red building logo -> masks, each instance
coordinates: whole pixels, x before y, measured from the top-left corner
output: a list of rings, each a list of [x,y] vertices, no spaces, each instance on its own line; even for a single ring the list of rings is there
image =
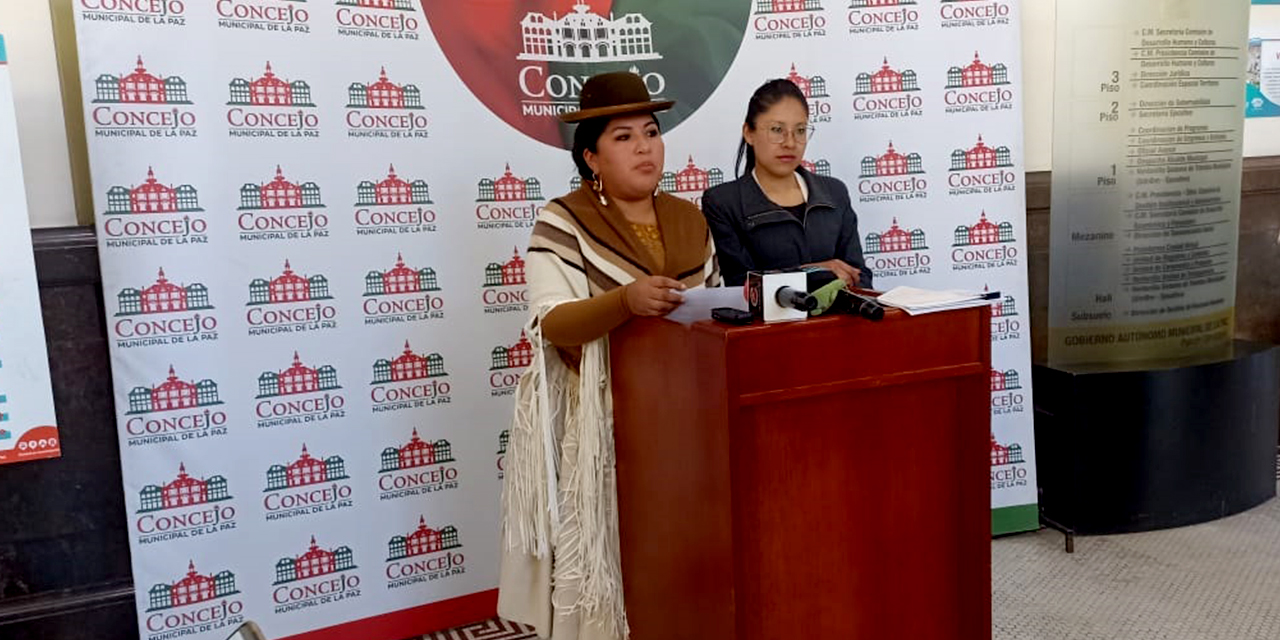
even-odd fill
[[[511,369],[523,369],[531,364],[533,355],[531,345],[524,331],[522,331],[518,343],[509,347],[495,347],[491,354],[491,371]]]
[[[1015,317],[1019,315],[1017,310],[1016,299],[1011,295],[1005,295],[1002,301],[992,304],[991,309],[992,318],[1004,318]],[[989,292],[989,288],[984,285],[984,292]]]
[[[238,594],[234,574],[226,570],[213,574],[202,574],[197,571],[192,560],[186,575],[174,583],[153,585],[148,593],[148,612],[160,611],[172,608],[190,606]]]
[[[831,177],[831,166],[829,161],[825,159],[818,159],[816,162],[805,159],[800,162],[807,171],[815,175]]]
[[[256,278],[249,283],[249,297],[245,319],[251,336],[333,329],[337,327],[337,307],[322,302],[331,299],[328,280],[323,274],[299,275],[292,270],[290,262],[287,258],[281,274],[269,280],[265,278]],[[282,306],[282,308],[265,308],[269,306]]]
[[[392,561],[438,553],[453,549],[461,548],[456,527],[451,525],[436,529],[429,528],[425,522],[425,517],[421,516],[417,528],[408,534],[395,536],[388,542],[388,561]]]
[[[278,164],[274,178],[266,183],[245,183],[240,190],[240,205],[237,210],[242,212],[237,218],[241,241],[261,241],[323,238],[328,236],[329,217],[313,210],[324,208],[319,185],[312,181],[298,183],[288,179]]]
[[[512,257],[504,263],[492,262],[486,266],[481,296],[485,313],[526,313],[528,309],[528,294],[524,260],[516,247],[513,251]]]
[[[86,22],[101,22],[133,24],[183,26],[186,24],[186,0],[148,0],[144,1],[78,0],[81,10],[81,18]]]
[[[376,182],[369,180],[361,181],[357,188],[357,206],[433,205],[429,195],[429,188],[426,182],[422,180],[406,181],[397,175],[394,165],[391,165],[386,177]]]
[[[825,79],[816,75],[809,77],[802,76],[797,72],[795,63],[792,63],[789,74],[785,77],[798,87],[807,99],[830,97],[827,92]]]
[[[955,149],[951,155],[951,166],[948,181],[951,195],[958,196],[976,194],[987,194],[1017,190],[1019,182],[1017,174],[1011,170],[1014,166],[1010,149],[1006,146],[988,147],[980,134],[975,146],[969,149]]]
[[[1014,93],[1009,87],[1009,72],[1005,64],[999,63],[989,65],[981,60],[979,53],[975,51],[974,60],[964,67],[953,66],[948,70],[946,92],[943,97],[947,113],[973,113],[1010,110],[1014,108]]]
[[[227,117],[231,137],[268,138],[318,138],[320,134],[320,116],[316,113],[309,83],[302,80],[289,81],[276,75],[270,62],[266,62],[263,74],[256,78],[234,78],[229,84],[229,94]]]
[[[1007,222],[996,224],[989,221],[984,210],[977,223],[971,226],[960,225],[955,229],[953,248],[951,256],[954,270],[988,269],[1002,267],[1013,267],[1018,265],[1018,249],[1014,245],[1016,241],[1013,225]]]
[[[282,273],[272,279],[256,278],[249,284],[249,306],[269,304],[281,304],[331,299],[327,277],[322,275],[300,276],[291,269],[290,261],[286,258]]]
[[[449,525],[437,529],[427,526],[424,517],[420,517],[417,528],[406,534],[393,536],[388,543],[388,554],[386,570],[388,588],[394,589],[465,573],[465,557],[458,550],[462,547],[456,527]]]
[[[956,149],[951,156],[951,171],[975,171],[988,169],[1012,167],[1011,150],[1006,146],[1001,146],[994,148],[988,147],[984,142],[983,137],[979,134],[976,146],[969,149]]]
[[[228,500],[233,497],[229,494],[226,478],[218,474],[202,480],[188,475],[184,464],[180,464],[177,478],[161,486],[152,484],[145,486],[140,493],[140,507],[137,513],[147,513],[165,510],[170,510]]]
[[[1005,85],[1009,84],[1007,67],[1002,63],[988,65],[982,62],[979,53],[975,51],[974,60],[963,68],[955,66],[951,67],[948,72],[948,80],[946,88],[951,89]]]
[[[420,89],[413,84],[402,85],[391,82],[384,66],[382,67],[378,80],[371,83],[354,82],[348,87],[349,96],[348,109],[423,109]]]
[[[1003,222],[998,225],[990,222],[987,218],[985,211],[983,211],[978,222],[971,226],[958,226],[955,231],[955,240],[953,247],[963,247],[1009,243],[1015,242],[1013,226],[1010,222]]]
[[[228,570],[205,574],[197,570],[194,560],[189,562],[186,574],[175,582],[155,584],[147,591],[147,614],[142,622],[147,640],[158,640],[218,630],[238,625],[244,621],[244,603],[233,596],[239,595],[235,574]],[[171,611],[180,608],[184,611]]]
[[[430,443],[423,441],[415,428],[412,432],[410,441],[401,447],[388,447],[381,453],[381,466],[380,473],[386,473],[436,465],[455,461],[450,444],[447,440],[440,439]]]
[[[219,28],[229,29],[248,30],[263,32],[305,34],[310,33],[310,14],[305,4],[308,0],[218,0],[215,5]]]
[[[864,250],[866,254],[896,253],[927,250],[925,234],[921,228],[908,231],[899,227],[897,218],[894,218],[890,229],[882,233],[868,233],[865,239]]]
[[[285,614],[361,596],[359,575],[348,573],[356,569],[351,547],[343,545],[332,549],[321,548],[312,534],[308,549],[300,555],[282,557],[276,563],[272,594],[276,614]]]
[[[352,487],[343,481],[348,479],[343,458],[336,455],[321,458],[310,455],[307,446],[303,443],[300,456],[289,464],[272,464],[266,472],[267,482],[264,492],[263,505],[267,521],[286,519],[354,507]]]
[[[873,73],[859,73],[855,80],[855,95],[889,94],[920,91],[916,71],[908,69],[900,72],[891,67],[886,56],[881,69]]]
[[[445,299],[432,293],[440,291],[436,271],[429,267],[415,269],[407,266],[401,254],[397,253],[395,265],[387,271],[371,270],[366,275],[363,308],[366,325],[400,322],[413,322],[430,319],[444,319]]]
[[[887,231],[867,233],[864,242],[864,249],[868,264],[879,277],[889,278],[911,276],[931,273],[932,257],[927,253],[928,249],[924,230],[920,229],[907,230],[900,227],[896,217]]]
[[[428,138],[429,118],[418,111],[423,110],[421,90],[414,84],[398,84],[390,81],[384,65],[377,81],[370,83],[355,82],[349,85],[346,120],[349,138],[365,138],[410,140]]]
[[[159,214],[200,212],[205,211],[199,206],[197,190],[187,183],[176,187],[158,182],[152,167],[148,167],[147,177],[144,183],[132,187],[114,186],[107,191],[107,204],[106,215],[129,214]]]
[[[413,352],[409,343],[406,339],[403,352],[393,360],[381,359],[377,360],[373,366],[373,378],[372,385],[377,385],[395,382],[413,381],[446,376],[443,357],[438,352],[425,356]]]
[[[223,404],[219,397],[217,383],[209,379],[204,379],[198,382],[180,380],[171,364],[168,377],[163,383],[149,387],[136,387],[129,392],[129,410],[127,415],[132,415],[197,408]]]
[[[807,99],[811,123],[830,122],[832,106],[825,98],[829,97],[825,79],[821,76],[816,75],[808,77],[798,74],[795,63],[791,63],[790,73],[785,77],[800,89]]]
[[[303,443],[300,456],[288,465],[279,464],[273,465],[267,470],[267,492],[311,486],[348,479],[344,460],[338,456],[331,456],[322,460],[312,457],[308,450],[307,446]]]
[[[718,186],[724,182],[724,175],[722,169],[715,167],[704,169],[696,165],[690,154],[685,166],[678,171],[665,171],[660,180],[659,186],[662,190],[687,199],[700,206],[702,193],[707,189]]]
[[[442,378],[449,376],[445,370],[443,356],[438,353],[423,355],[414,352],[407,339],[401,354],[392,359],[379,359],[374,363],[370,394],[374,413],[432,406],[450,402],[451,384]]]
[[[498,179],[482,178],[476,184],[476,229],[529,229],[534,227],[534,220],[538,214],[538,202],[543,200],[543,185],[538,178],[521,178],[511,172],[510,163]]]
[[[236,78],[229,83],[230,98],[227,104],[231,106],[312,107],[316,106],[312,100],[310,84],[301,80],[288,81],[276,76],[269,60],[265,65],[265,72],[256,79]]]
[[[992,399],[991,404],[993,417],[998,416],[1024,412],[1025,396],[1019,392],[1022,388],[1017,370],[1010,369],[1003,372],[993,369],[991,373]]]
[[[1011,24],[1011,4],[1006,0],[941,0],[940,5],[941,27],[948,28],[984,27],[1006,25]]]
[[[338,382],[336,369],[330,364],[312,368],[303,363],[295,350],[292,366],[282,371],[265,371],[258,377],[258,402],[254,405],[258,428],[267,428],[289,425],[305,425],[345,417],[345,398],[335,391],[342,389]]]
[[[915,95],[920,89],[916,72],[910,69],[900,71],[892,67],[886,56],[880,69],[872,73],[868,72],[859,73],[855,79],[855,96],[852,104],[856,120],[905,118],[923,115],[923,100],[919,95]]]
[[[102,74],[95,81],[95,104],[136,104],[187,105],[192,104],[188,97],[187,84],[180,76],[161,77],[148,71],[141,56],[138,56],[136,66],[132,73],[118,75]]]
[[[155,138],[198,137],[196,112],[186,107],[193,104],[188,95],[188,84],[179,76],[160,76],[149,71],[139,55],[133,72],[119,75],[101,74],[95,79],[93,104],[97,105],[89,111],[95,137],[126,138]]]
[[[116,317],[144,314],[159,314],[211,309],[215,308],[209,302],[207,287],[202,284],[180,285],[172,283],[167,279],[164,269],[160,267],[157,279],[154,283],[142,289],[132,288],[122,289],[117,296],[118,309]]]
[[[1021,389],[1018,372],[1012,369],[1003,372],[993,369],[990,376],[991,380],[991,389],[993,393],[995,392]]]
[[[857,186],[859,202],[888,202],[928,198],[928,181],[924,177],[923,160],[919,153],[912,152],[905,154],[899,152],[890,141],[886,151],[878,156],[865,156],[861,162],[861,178]]]
[[[180,379],[171,364],[167,379],[158,385],[133,387],[128,396],[129,409],[125,427],[130,445],[178,442],[183,439],[201,438],[226,434],[228,418],[225,412],[210,408],[223,404],[219,396],[218,385],[212,380],[189,381]]]
[[[430,268],[414,269],[407,267],[401,254],[397,253],[395,266],[387,271],[371,271],[366,275],[365,282],[366,287],[365,296],[396,295],[440,291],[435,270]]]
[[[399,176],[393,164],[385,177],[377,180],[362,180],[357,187],[356,209],[354,215],[357,235],[392,235],[413,234],[436,231],[437,213],[428,206],[433,204],[427,182],[420,179],[410,180]]]
[[[1022,448],[1018,443],[1012,443],[1007,446],[999,444],[992,433],[990,438],[991,450],[991,467],[995,467],[1025,464]]]
[[[861,162],[862,178],[872,178],[901,176],[923,174],[922,158],[919,153],[912,152],[905,155],[898,153],[891,140],[886,152],[879,156],[865,156]]]
[[[308,208],[321,208],[325,206],[322,202],[319,185],[310,181],[299,184],[286,178],[281,167],[277,165],[274,178],[270,182],[258,184],[248,183],[241,186],[239,211],[276,210],[284,210]]]
[[[277,561],[275,571],[275,586],[356,569],[352,551],[348,546],[340,546],[331,550],[320,548],[313,534],[307,551],[297,556],[285,557]]]
[[[415,14],[415,0],[336,0],[336,19],[339,35],[354,37],[405,40],[417,40],[421,23]]]
[[[420,438],[415,428],[408,443],[398,447],[387,447],[381,453],[378,483],[381,501],[421,495],[458,488],[458,469],[450,464],[455,462],[450,442],[441,438],[429,443]]]
[[[164,541],[202,536],[235,529],[236,508],[230,504],[219,504],[231,500],[225,476],[217,475],[204,479],[195,478],[187,474],[184,464],[180,464],[177,477],[162,485],[148,484],[140,491],[140,505],[135,523],[139,544],[145,545]]]
[[[478,193],[476,201],[479,203],[539,201],[543,200],[540,181],[536,178],[520,178],[513,175],[509,162],[505,168],[504,174],[496,179],[482,178],[478,183]]]
[[[991,305],[991,339],[993,343],[1021,339],[1021,324],[1016,299],[1011,295],[1005,294],[1003,299]],[[984,292],[989,292],[989,288],[984,286]]]
[[[284,370],[263,372],[258,378],[258,399],[321,392],[342,389],[338,382],[336,368],[331,365],[323,365],[313,368],[303,364],[298,353],[295,350],[291,366]]]
[[[524,369],[532,363],[533,355],[533,348],[523,330],[519,339],[514,345],[494,347],[491,353],[491,362],[489,378],[489,384],[491,391],[491,397],[500,397],[514,394],[517,385]]]

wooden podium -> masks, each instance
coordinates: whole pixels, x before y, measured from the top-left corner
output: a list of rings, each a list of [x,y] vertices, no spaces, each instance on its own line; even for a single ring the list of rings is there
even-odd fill
[[[687,326],[660,319],[636,319],[612,333],[611,342],[622,565],[632,640],[990,639],[990,311],[985,307],[913,317],[891,310],[879,324],[846,315],[781,324],[734,327],[708,320]]]

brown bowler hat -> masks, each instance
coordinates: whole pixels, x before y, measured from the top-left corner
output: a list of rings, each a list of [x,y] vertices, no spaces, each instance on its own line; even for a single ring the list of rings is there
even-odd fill
[[[611,72],[595,75],[588,79],[581,90],[578,111],[559,115],[562,122],[573,123],[599,117],[612,117],[620,115],[637,113],[651,113],[668,109],[675,105],[674,101],[653,101],[640,75],[629,72]]]

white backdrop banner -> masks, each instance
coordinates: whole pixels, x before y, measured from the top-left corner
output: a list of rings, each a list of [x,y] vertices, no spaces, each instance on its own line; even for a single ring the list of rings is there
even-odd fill
[[[992,442],[993,525],[1002,533],[1036,525],[1027,322],[1019,8],[1016,0],[892,2],[849,0],[497,0],[485,3],[395,0],[77,0],[77,26],[141,629],[146,640],[223,638],[240,618],[257,620],[271,637],[397,639],[492,613],[496,596],[499,490],[515,380],[530,355],[520,328],[528,313],[523,257],[535,211],[576,183],[558,113],[575,108],[581,82],[593,73],[633,68],[653,93],[679,102],[661,118],[666,135],[666,189],[697,203],[704,189],[731,178],[742,118],[751,92],[768,78],[790,77],[808,93],[817,133],[807,152],[812,170],[843,178],[853,196],[876,284],[1000,290],[1005,295],[993,319]]]
[[[0,465],[60,456],[60,444],[56,421],[49,364],[35,266],[14,106],[13,90],[3,36],[0,34]]]

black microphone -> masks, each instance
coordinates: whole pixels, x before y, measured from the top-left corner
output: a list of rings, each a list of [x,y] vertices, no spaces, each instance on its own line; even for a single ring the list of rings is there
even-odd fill
[[[781,306],[807,312],[811,311],[817,308],[818,304],[818,300],[804,291],[800,291],[791,287],[783,286],[778,289],[775,295],[776,302]]]
[[[885,309],[878,301],[871,297],[866,296],[846,290],[843,290],[842,295],[847,294],[850,299],[850,307],[848,312],[862,317],[871,321],[879,321],[883,319],[885,315]]]

